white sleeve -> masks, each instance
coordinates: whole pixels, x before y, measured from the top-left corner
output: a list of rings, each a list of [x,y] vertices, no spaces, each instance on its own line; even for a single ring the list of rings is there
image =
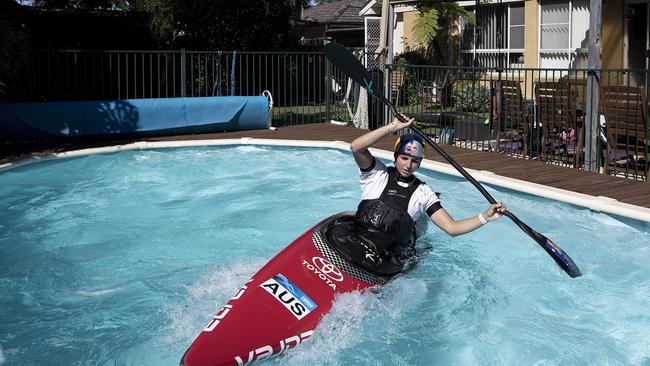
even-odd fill
[[[432,191],[430,187],[423,183],[418,188],[416,192],[418,193],[418,204],[414,208],[412,217],[416,218],[416,223],[415,230],[417,239],[426,231],[428,224],[431,221],[427,212],[430,207],[437,205],[440,207],[440,198]]]
[[[360,171],[360,183],[362,195],[361,199],[375,199],[380,197],[387,182],[388,178],[387,168],[384,163],[376,158],[374,158],[374,165],[369,171]]]
[[[417,221],[420,217],[422,215],[429,217],[427,210],[435,205],[440,205],[440,200],[438,196],[434,193],[428,185],[422,183],[417,189],[414,195],[409,203],[409,214]]]
[[[425,214],[427,210],[436,204],[440,204],[440,200],[436,193],[432,191],[430,187],[426,185],[421,185],[425,187],[426,197],[426,201],[424,205],[424,210]]]

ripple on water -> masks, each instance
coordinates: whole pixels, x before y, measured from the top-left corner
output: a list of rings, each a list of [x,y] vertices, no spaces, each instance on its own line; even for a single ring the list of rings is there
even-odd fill
[[[7,364],[107,364],[176,365],[186,348],[210,319],[264,263],[312,225],[335,212],[354,209],[359,200],[358,170],[349,153],[336,150],[243,146],[135,151],[36,164],[0,174],[0,313],[0,359]],[[418,245],[431,248],[413,270],[375,292],[342,294],[309,341],[269,363],[292,364],[462,365],[467,364],[521,365],[649,364],[650,319],[647,314],[650,297],[649,271],[650,237],[648,231],[627,221],[560,203],[487,187],[497,200],[503,200],[527,224],[557,242],[581,266],[584,276],[570,280],[538,245],[505,218],[465,236],[451,238],[430,224]],[[488,206],[469,182],[426,172],[420,176],[435,191],[442,192],[442,205],[457,218],[471,217]]]

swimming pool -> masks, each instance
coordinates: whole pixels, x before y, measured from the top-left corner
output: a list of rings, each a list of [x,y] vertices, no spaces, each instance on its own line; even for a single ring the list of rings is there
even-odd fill
[[[0,353],[0,364],[67,364],[176,365],[188,345],[216,312],[254,272],[286,245],[318,221],[338,211],[355,209],[359,196],[356,168],[350,154],[340,150],[257,146],[230,146],[222,147],[135,151],[45,162],[0,173]],[[606,215],[520,193],[488,188],[494,197],[505,202],[525,223],[559,243],[583,270],[583,277],[570,279],[541,248],[505,218],[467,235],[451,239],[431,225],[419,245],[433,247],[416,268],[387,285],[380,295],[353,293],[340,298],[310,341],[269,364],[380,364],[384,365],[515,364],[650,364],[650,314],[650,270],[646,264],[650,253],[650,234],[640,226],[630,225]],[[420,177],[442,194],[443,204],[457,219],[474,215],[488,205],[466,180],[428,172]]]

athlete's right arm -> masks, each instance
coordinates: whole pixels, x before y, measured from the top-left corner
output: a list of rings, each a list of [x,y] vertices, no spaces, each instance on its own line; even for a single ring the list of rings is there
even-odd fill
[[[369,168],[372,163],[373,158],[368,149],[371,146],[387,135],[391,134],[408,127],[412,124],[413,119],[407,117],[407,122],[402,122],[395,118],[391,123],[387,125],[369,132],[355,139],[350,145],[350,149],[359,168],[363,170]]]
[[[455,220],[445,209],[441,208],[433,213],[430,217],[434,224],[450,235],[453,236],[463,235],[479,228],[488,222],[498,219],[507,209],[505,205],[501,202],[490,205],[487,210],[478,215],[459,221]]]

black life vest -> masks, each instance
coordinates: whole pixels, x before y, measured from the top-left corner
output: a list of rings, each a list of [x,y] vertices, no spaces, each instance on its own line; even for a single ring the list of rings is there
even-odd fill
[[[379,198],[363,200],[359,204],[356,215],[357,234],[373,245],[381,261],[387,257],[391,257],[400,262],[415,254],[415,223],[408,211],[408,205],[412,195],[422,182],[412,175],[413,182],[406,187],[401,186],[398,182],[400,177],[396,167],[387,167],[388,177],[388,182]]]

